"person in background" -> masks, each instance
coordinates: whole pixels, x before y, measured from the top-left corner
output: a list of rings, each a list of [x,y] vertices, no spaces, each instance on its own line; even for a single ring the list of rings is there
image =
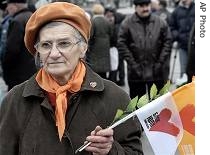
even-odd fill
[[[122,23],[119,31],[118,42],[118,48],[120,56],[126,60],[128,64],[128,83],[130,90],[130,97],[133,98],[137,96],[141,97],[142,95],[146,94],[153,83],[157,86],[158,90],[163,87],[168,79],[169,71],[170,53],[171,55],[172,40],[170,31],[169,27],[166,22],[159,17],[155,15],[151,12],[151,0],[134,0],[135,9],[135,13],[132,15],[127,17]]]
[[[81,152],[77,153],[80,155],[114,155],[118,154],[131,155],[143,155],[143,153],[140,139],[141,133],[137,119],[131,119],[113,129],[107,128],[112,122],[118,109],[125,109],[130,100],[126,92],[111,81],[103,79],[97,74],[85,63],[84,59],[88,46],[88,40],[90,36],[91,23],[84,10],[78,6],[70,3],[62,2],[54,2],[41,7],[31,16],[26,25],[24,41],[28,51],[36,58],[36,64],[39,69],[30,79],[11,89],[3,100],[0,110],[0,155],[15,155],[19,154],[36,155],[53,155],[57,154],[62,155],[74,155],[76,149],[82,145],[86,140],[92,143]]]
[[[15,86],[16,85],[21,83],[26,80],[36,72],[36,67],[34,63],[34,58],[27,50],[24,44],[25,25],[32,13],[27,7],[27,5],[26,0],[8,0],[6,10],[10,13],[8,14],[12,14],[12,19],[9,25],[9,27],[7,33],[6,50],[2,64],[3,74],[3,78],[9,90]]]
[[[178,79],[177,79],[176,83],[181,83],[181,81],[185,81],[182,79],[185,79],[186,75],[186,69],[188,60],[188,42],[190,34],[190,32],[193,26],[195,19],[195,3],[192,1],[194,0],[180,0],[180,2],[179,4],[172,13],[171,15],[170,24],[169,22],[172,35],[174,43],[176,41],[178,42],[179,50],[179,55],[181,70],[180,78]]]
[[[0,4],[0,8],[2,12],[2,18],[0,28],[0,74],[2,77],[2,65],[1,65],[6,51],[6,47],[5,49],[7,38],[7,33],[11,17],[11,13],[10,15],[6,9],[7,5],[7,1],[5,0],[3,1],[1,1]]]
[[[117,83],[117,68],[115,69],[113,69],[112,63],[117,63],[114,65],[118,67],[119,65],[117,64],[119,58],[116,59],[116,57],[119,57],[118,55],[118,51],[117,51],[116,47],[117,43],[116,36],[117,38],[117,33],[116,29],[115,22],[114,12],[112,10],[105,8],[104,16],[110,24],[112,29],[113,34],[110,40],[110,54],[111,72],[110,70],[108,79],[116,83]],[[111,54],[114,54],[115,57],[113,58],[112,58]],[[113,47],[114,49],[115,47],[116,51],[112,51]],[[115,53],[111,53],[111,52],[115,52]]]
[[[151,9],[152,13],[156,13],[159,9],[159,0],[151,0]]]
[[[169,24],[170,21],[169,21],[171,17],[171,13],[167,10],[167,1],[165,0],[159,0],[159,9],[154,13],[159,16]]]
[[[107,5],[105,8],[105,16],[112,25],[113,27],[113,34],[111,40],[111,47],[116,47],[117,49],[117,41],[119,29],[121,22],[124,20],[125,16],[124,14],[118,13],[114,7],[110,5]],[[118,59],[119,64],[117,70],[113,71],[110,72],[109,77],[110,80],[116,83],[120,86],[124,86],[125,84],[125,77],[124,60],[119,58],[118,57],[119,61]]]
[[[108,79],[108,75],[107,74],[111,71],[110,56],[110,42],[112,35],[112,29],[111,25],[106,19],[104,16],[104,7],[100,4],[94,4],[92,8],[93,16],[91,19],[91,21],[92,25],[88,51],[86,55],[86,59],[91,68],[102,77],[106,79]]]

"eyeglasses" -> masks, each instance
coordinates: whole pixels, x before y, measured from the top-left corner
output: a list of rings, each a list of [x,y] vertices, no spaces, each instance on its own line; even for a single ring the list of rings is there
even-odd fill
[[[63,41],[59,41],[55,43],[57,45],[55,45],[58,51],[62,53],[66,53],[70,51],[71,51],[71,50],[74,46],[80,42],[82,41],[80,40],[79,40],[75,43],[72,42],[68,40],[61,40]],[[49,54],[51,51],[53,47],[53,42],[47,41],[41,41],[39,42],[34,46],[38,53],[39,52],[41,54]]]

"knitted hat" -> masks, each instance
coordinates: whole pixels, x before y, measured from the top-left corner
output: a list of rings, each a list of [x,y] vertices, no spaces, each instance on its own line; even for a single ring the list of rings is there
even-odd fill
[[[142,4],[145,3],[151,3],[151,0],[135,0],[132,2],[136,5]]]
[[[7,0],[7,3],[26,3],[27,0]]]
[[[43,26],[50,22],[55,21],[60,21],[68,24],[72,26],[80,32],[87,42],[90,36],[91,23],[89,19],[86,15],[84,10],[78,6],[70,3],[64,2],[53,2],[55,3],[50,3],[41,7],[33,13],[31,17],[29,19],[26,25],[25,32],[25,36],[24,38],[25,44],[27,48],[32,55],[34,55],[36,51],[34,47],[39,31]]]

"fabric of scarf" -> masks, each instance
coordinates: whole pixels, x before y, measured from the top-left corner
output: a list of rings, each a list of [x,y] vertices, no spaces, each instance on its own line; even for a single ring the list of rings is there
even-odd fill
[[[59,138],[61,142],[61,140],[64,133],[65,127],[65,116],[67,108],[67,92],[74,93],[79,91],[81,87],[83,80],[85,76],[86,70],[85,65],[80,61],[76,67],[74,72],[71,78],[68,82],[68,83],[63,86],[60,86],[44,69],[40,69],[36,77],[36,80],[40,87],[46,91],[51,93],[55,93],[56,95],[55,115],[56,119],[56,125],[58,129]]]

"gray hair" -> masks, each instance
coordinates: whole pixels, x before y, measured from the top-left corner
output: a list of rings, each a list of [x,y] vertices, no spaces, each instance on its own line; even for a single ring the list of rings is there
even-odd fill
[[[82,42],[85,42],[86,44],[86,41],[82,34],[75,28],[74,27],[70,25],[72,28],[74,32],[76,38]],[[48,23],[41,28],[40,30],[43,28],[50,28],[61,25],[64,23],[59,21],[58,21],[55,21]],[[39,37],[38,35],[36,43],[37,42],[38,42],[40,38]]]

